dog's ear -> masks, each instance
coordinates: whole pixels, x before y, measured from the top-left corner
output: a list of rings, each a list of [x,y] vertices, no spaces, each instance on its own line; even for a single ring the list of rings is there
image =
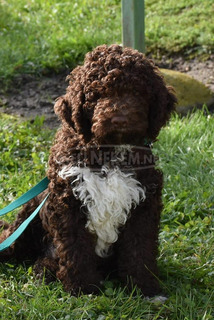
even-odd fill
[[[59,118],[62,122],[62,124],[73,129],[77,134],[82,135],[83,135],[83,139],[87,142],[91,139],[91,122],[89,118],[89,114],[84,109],[83,103],[84,99],[79,99],[78,95],[76,95],[76,99],[72,99],[75,105],[75,109],[74,107],[72,111],[71,98],[71,97],[69,93],[67,93],[67,94],[57,99],[54,108],[55,113],[57,114]]]
[[[166,86],[162,78],[160,78],[158,82],[158,85],[153,86],[151,96],[149,111],[149,125],[147,133],[150,140],[154,141],[157,137],[161,128],[164,126],[169,119],[170,118],[170,114],[175,110],[175,106],[177,102],[177,99],[174,93],[174,89],[170,86]]]
[[[91,132],[91,125],[92,127],[91,120],[93,111],[93,107],[90,111],[88,109],[87,111],[86,105],[79,102],[79,104],[76,103],[75,107],[73,111],[72,118],[76,132],[80,135],[82,135],[83,138],[86,144],[87,143],[91,140],[92,133]]]
[[[57,98],[54,106],[54,110],[56,114],[62,122],[63,125],[68,125],[68,126],[73,128],[74,130],[74,124],[72,120],[72,109],[70,103],[69,105],[69,101],[66,96],[66,95],[64,96],[60,96],[62,97]]]

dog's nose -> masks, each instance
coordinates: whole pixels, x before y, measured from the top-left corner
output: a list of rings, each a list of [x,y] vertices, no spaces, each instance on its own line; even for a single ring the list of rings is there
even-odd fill
[[[112,124],[118,127],[126,127],[128,123],[128,120],[126,116],[121,115],[119,116],[114,116],[111,120]]]

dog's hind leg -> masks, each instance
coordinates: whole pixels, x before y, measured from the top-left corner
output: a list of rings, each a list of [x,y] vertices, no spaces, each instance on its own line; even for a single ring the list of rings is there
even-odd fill
[[[56,280],[56,274],[58,270],[58,260],[52,257],[49,256],[39,257],[38,259],[35,263],[33,270],[37,278],[42,280],[43,278],[45,279],[45,283],[49,283]]]

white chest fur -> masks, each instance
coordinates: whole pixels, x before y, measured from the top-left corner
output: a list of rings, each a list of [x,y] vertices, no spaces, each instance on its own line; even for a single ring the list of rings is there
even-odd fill
[[[108,250],[112,243],[116,242],[118,238],[119,227],[125,225],[129,215],[131,208],[137,206],[140,202],[145,200],[145,191],[139,182],[135,179],[131,173],[124,173],[117,167],[111,170],[103,165],[101,172],[92,172],[88,167],[66,166],[59,172],[59,176],[65,179],[69,177],[74,177],[76,178],[72,183],[73,192],[76,198],[80,199],[83,205],[86,206],[88,213],[87,214],[88,219],[86,227],[89,231],[97,235],[97,242],[95,250],[97,255],[101,257],[107,256]]]

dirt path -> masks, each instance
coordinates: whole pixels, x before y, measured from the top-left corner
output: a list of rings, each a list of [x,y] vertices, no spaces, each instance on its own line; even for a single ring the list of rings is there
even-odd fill
[[[14,82],[14,87],[12,87],[5,93],[0,90],[0,112],[19,115],[22,117],[33,118],[37,115],[45,115],[45,123],[50,127],[54,127],[58,126],[58,120],[53,111],[54,101],[57,97],[64,94],[66,89],[67,83],[65,79],[70,70],[68,70],[58,75],[54,74],[48,77],[35,78],[35,77],[28,75],[17,76]],[[205,62],[201,62],[196,59],[188,61],[186,61],[181,57],[173,59],[171,63],[165,61],[164,56],[159,66],[163,68],[167,68],[183,72],[202,82],[214,92],[214,54]]]

